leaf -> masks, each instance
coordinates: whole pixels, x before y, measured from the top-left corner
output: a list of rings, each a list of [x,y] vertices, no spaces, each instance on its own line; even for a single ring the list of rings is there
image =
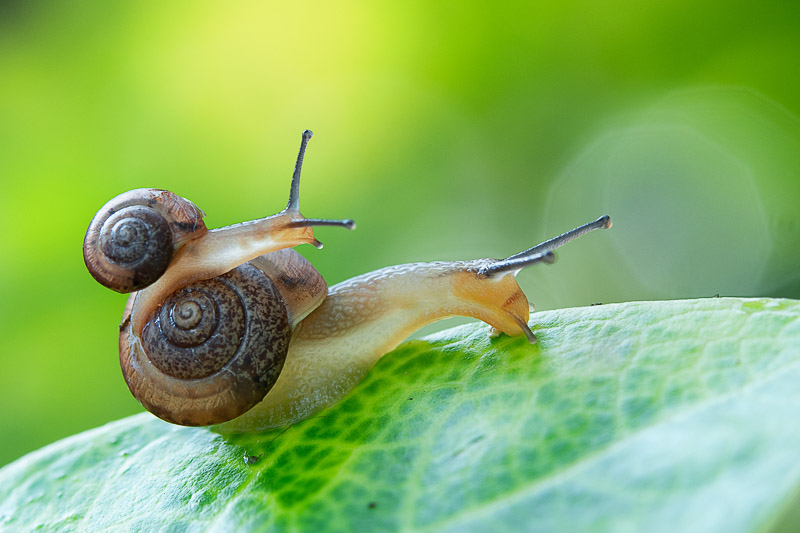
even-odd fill
[[[523,338],[488,338],[485,325],[464,326],[403,345],[383,359],[341,404],[287,429],[257,435],[221,436],[208,429],[171,426],[143,413],[47,446],[0,470],[0,527],[9,529],[98,530],[227,530],[351,531],[422,530],[449,531],[755,531],[777,525],[785,532],[798,529],[800,483],[800,301],[716,298],[704,300],[626,303],[537,313],[532,317],[540,343],[530,347]]]

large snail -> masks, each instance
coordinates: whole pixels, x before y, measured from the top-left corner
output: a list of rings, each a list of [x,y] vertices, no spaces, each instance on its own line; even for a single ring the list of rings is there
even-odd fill
[[[221,431],[253,431],[288,425],[338,401],[361,380],[372,365],[422,325],[454,315],[475,317],[508,335],[526,335],[532,344],[536,339],[528,325],[530,306],[514,277],[523,268],[540,262],[553,263],[554,249],[592,230],[611,227],[610,217],[603,217],[505,259],[423,263],[392,266],[352,278],[329,288],[314,267],[291,247],[304,243],[322,246],[314,237],[313,226],[332,225],[354,229],[353,220],[307,219],[299,213],[299,182],[304,153],[312,132],[304,131],[286,208],[274,216],[208,231],[203,222],[204,213],[189,201],[165,190],[141,189],[126,192],[108,202],[91,221],[84,242],[84,258],[89,271],[102,284],[120,292],[131,292],[120,327],[119,352],[124,377],[133,395],[154,415],[173,423],[192,426],[220,424]]]

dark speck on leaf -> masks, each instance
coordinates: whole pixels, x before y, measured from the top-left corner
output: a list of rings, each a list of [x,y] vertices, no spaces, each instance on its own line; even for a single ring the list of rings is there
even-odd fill
[[[373,501],[372,501],[368,503],[367,507],[371,509],[373,509],[377,507],[377,503]]]
[[[245,454],[243,457],[245,463],[251,465],[258,463],[261,459],[263,455],[264,454],[256,455],[249,455]]]
[[[589,305],[591,306],[596,306],[603,305],[602,302],[596,302],[598,303],[593,303]]]

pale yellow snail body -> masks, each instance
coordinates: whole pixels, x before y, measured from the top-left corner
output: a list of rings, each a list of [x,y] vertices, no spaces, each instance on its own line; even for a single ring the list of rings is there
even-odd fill
[[[185,425],[217,425],[222,432],[257,431],[294,423],[343,398],[363,377],[372,365],[415,330],[436,320],[452,316],[474,316],[507,335],[526,335],[532,343],[536,339],[527,324],[530,306],[514,277],[525,266],[555,260],[552,250],[589,231],[612,225],[608,215],[503,260],[482,259],[471,261],[416,263],[389,267],[358,276],[329,288],[311,264],[291,248],[304,242],[320,246],[311,229],[317,224],[355,228],[352,220],[305,219],[298,210],[300,170],[310,132],[305,131],[293,178],[289,203],[284,211],[267,218],[209,231],[202,222],[203,212],[190,202],[164,190],[144,189],[128,192],[108,202],[93,219],[84,242],[84,258],[91,273],[101,283],[120,292],[132,292],[120,326],[119,352],[123,373],[133,395],[152,413],[170,422]],[[164,221],[150,222],[158,214]]]

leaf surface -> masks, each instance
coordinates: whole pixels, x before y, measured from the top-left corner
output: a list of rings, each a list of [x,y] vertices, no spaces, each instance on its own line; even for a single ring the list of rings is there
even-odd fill
[[[756,531],[778,525],[787,531],[798,526],[795,495],[800,493],[800,301],[786,300],[715,298],[703,300],[625,303],[536,313],[531,317],[540,343],[531,347],[523,338],[488,338],[485,325],[463,326],[403,345],[382,359],[355,390],[338,405],[289,428],[255,435],[224,436],[207,429],[174,427],[143,413],[52,444],[0,469],[0,527],[9,529],[94,530],[249,530],[327,531],[402,530],[457,531]]]

